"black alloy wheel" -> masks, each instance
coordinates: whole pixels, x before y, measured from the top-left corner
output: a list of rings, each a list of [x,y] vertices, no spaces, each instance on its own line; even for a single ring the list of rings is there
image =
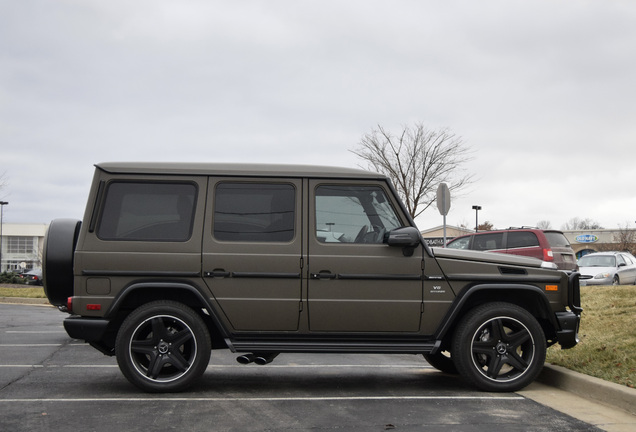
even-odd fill
[[[484,391],[516,391],[530,384],[540,372],[545,361],[546,349],[545,335],[537,320],[526,310],[516,305],[505,303],[490,303],[478,307],[468,313],[457,329],[454,340],[453,359],[460,374],[471,383]]]
[[[172,392],[184,390],[203,374],[209,362],[211,347],[209,331],[200,316],[187,306],[171,301],[156,301],[145,305],[132,312],[123,323],[118,334],[116,344],[116,356],[121,371],[130,382],[147,392]]]

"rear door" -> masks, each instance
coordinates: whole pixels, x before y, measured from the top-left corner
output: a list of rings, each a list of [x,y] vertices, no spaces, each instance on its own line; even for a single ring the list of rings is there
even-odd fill
[[[343,182],[310,180],[309,185],[309,221],[310,231],[308,236],[309,266],[308,295],[309,327],[312,332],[417,332],[420,327],[423,288],[422,267],[423,247],[417,247],[411,256],[405,256],[401,248],[391,247],[384,243],[385,234],[392,229],[408,224],[384,183]]]
[[[205,281],[232,328],[237,331],[297,331],[301,304],[301,283],[302,235],[301,231],[302,207],[301,180],[275,179],[257,182],[248,178],[211,178],[209,183],[202,262]]]

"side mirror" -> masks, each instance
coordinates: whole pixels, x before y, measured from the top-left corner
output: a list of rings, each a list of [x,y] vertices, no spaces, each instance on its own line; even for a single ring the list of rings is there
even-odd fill
[[[392,230],[388,233],[387,244],[392,247],[413,248],[417,247],[422,241],[421,235],[417,228],[408,226],[410,227],[403,227]]]

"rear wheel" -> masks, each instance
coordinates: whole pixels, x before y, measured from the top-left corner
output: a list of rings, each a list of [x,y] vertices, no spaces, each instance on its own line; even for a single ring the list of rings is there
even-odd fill
[[[535,318],[523,308],[509,303],[490,303],[478,307],[469,312],[457,328],[453,344],[453,359],[460,374],[471,383],[484,391],[516,391],[530,384],[540,372],[545,361],[546,349],[545,336],[541,327]]]
[[[188,307],[180,303],[169,301],[156,301],[142,306],[131,313],[122,324],[117,337],[116,346],[116,357],[121,371],[130,382],[147,392],[172,392],[184,390],[203,374],[208,364],[211,351],[211,344],[209,332],[201,317]]]

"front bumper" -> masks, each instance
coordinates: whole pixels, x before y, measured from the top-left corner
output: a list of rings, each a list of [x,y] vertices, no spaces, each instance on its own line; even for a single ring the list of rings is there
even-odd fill
[[[556,331],[558,342],[561,345],[562,349],[568,349],[574,347],[579,341],[578,333],[580,322],[580,315],[570,311],[563,312],[557,312],[555,315],[561,329]]]

